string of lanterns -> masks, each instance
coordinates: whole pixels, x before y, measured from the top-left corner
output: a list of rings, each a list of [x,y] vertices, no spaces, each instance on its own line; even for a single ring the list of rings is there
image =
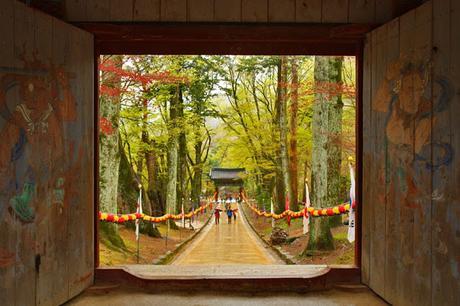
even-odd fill
[[[206,208],[210,207],[210,203],[203,205],[198,208],[197,209],[185,214],[179,213],[181,214],[164,214],[166,215],[156,217],[141,213],[119,214],[115,214],[100,212],[98,216],[100,221],[102,221],[121,224],[128,221],[139,220],[143,220],[149,222],[155,223],[159,223],[164,222],[170,219],[174,220],[189,219],[196,215],[201,213],[201,214],[205,212]]]

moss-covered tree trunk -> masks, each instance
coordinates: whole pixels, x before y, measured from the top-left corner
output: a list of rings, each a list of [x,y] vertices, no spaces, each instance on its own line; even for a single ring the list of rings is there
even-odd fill
[[[298,165],[297,142],[297,130],[298,96],[298,88],[299,84],[298,75],[298,65],[297,60],[294,56],[290,59],[291,65],[291,74],[292,78],[291,82],[290,101],[291,101],[290,108],[290,140],[289,138],[290,146],[289,165],[290,171],[292,198],[293,207],[297,210],[298,208]]]
[[[139,182],[135,175],[132,165],[130,164],[122,146],[120,144],[120,156],[119,179],[118,187],[119,201],[119,206],[122,210],[123,213],[131,213],[136,211],[139,194],[139,190],[138,188]],[[150,223],[141,221],[139,226],[141,234],[146,234],[152,237],[161,237],[159,230]],[[149,208],[143,212],[145,213],[150,213],[150,201],[146,192],[143,188],[143,207]],[[128,222],[124,224],[128,228],[135,229],[135,222]]]
[[[179,91],[177,85],[171,92],[170,107],[169,111],[170,113],[168,125],[168,141],[167,150],[168,148],[167,157],[167,168],[168,178],[166,192],[166,213],[172,214],[176,213],[177,205],[177,188],[178,180],[177,182],[178,168],[178,138],[179,132],[177,128]],[[174,227],[175,223],[170,221],[170,226]]]
[[[280,213],[284,211],[285,205],[285,188],[282,167],[282,159],[280,147],[281,146],[277,146],[274,151],[275,170],[274,183],[274,208],[276,213]],[[273,143],[280,143],[280,134],[279,123],[281,119],[281,101],[280,97],[281,85],[281,80],[282,76],[281,71],[281,61],[279,60],[277,64],[277,79],[278,83],[277,90],[277,98],[275,101],[275,115],[273,119],[272,125],[273,129],[272,139]]]
[[[150,141],[150,148],[145,154],[147,171],[148,181],[147,189],[149,197],[151,201],[152,211],[152,215],[156,216],[164,213],[163,209],[163,205],[161,197],[161,191],[160,180],[158,179],[159,167],[156,154],[154,147],[155,144],[154,141]]]
[[[284,195],[290,203],[290,209],[295,210],[297,209],[297,203],[293,199],[291,181],[289,167],[288,138],[287,102],[287,57],[281,55],[278,66],[278,85],[277,89],[278,119],[278,125],[280,136],[280,148],[281,170],[284,188]]]
[[[201,154],[203,142],[200,140],[201,136],[199,132],[195,133],[196,141],[194,147],[195,153],[193,169],[192,185],[191,194],[193,204],[197,207],[199,206],[201,190],[202,188],[202,174],[203,170],[202,157],[202,152]]]
[[[120,158],[119,151],[119,131],[118,133],[120,110],[120,99],[121,77],[115,73],[106,71],[102,73],[101,81],[101,85],[109,89],[110,94],[101,92],[99,112],[101,128],[99,142],[99,201],[100,211],[110,213],[117,213],[118,182]],[[118,233],[118,228],[116,224],[102,222],[100,226],[101,236],[101,240],[111,244],[115,247],[125,248],[124,243]],[[102,61],[112,61],[114,66],[118,68],[122,68],[123,56],[102,57]]]
[[[178,89],[177,110],[177,128],[179,129],[178,142],[178,156],[177,185],[177,201],[176,212],[180,212],[183,203],[187,203],[186,198],[187,200],[187,143],[185,130],[185,126],[183,96],[183,91],[180,85]]]
[[[340,92],[337,91],[342,82],[341,74],[343,57],[325,57],[319,56],[315,58],[314,77],[316,90],[313,108],[313,119],[312,123],[313,137],[312,162],[312,204],[317,207],[329,207],[337,204],[340,192],[341,135],[342,127],[342,113],[343,105]],[[306,249],[306,253],[314,253],[318,251],[334,250],[333,238],[330,229],[330,222],[328,218],[324,217],[322,218],[314,218],[310,226],[310,233],[309,242]]]

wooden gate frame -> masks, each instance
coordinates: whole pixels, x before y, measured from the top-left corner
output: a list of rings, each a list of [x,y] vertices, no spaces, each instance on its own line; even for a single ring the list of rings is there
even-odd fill
[[[362,216],[361,212],[362,196],[362,154],[363,132],[362,128],[363,64],[363,49],[365,34],[371,31],[377,25],[361,24],[246,24],[216,23],[81,23],[75,25],[95,35],[94,52],[94,81],[95,85],[94,100],[95,105],[94,122],[95,130],[94,134],[95,160],[94,177],[95,181],[94,200],[94,226],[95,230],[94,245],[94,259],[96,272],[99,265],[99,222],[98,218],[99,206],[99,138],[99,81],[99,72],[98,65],[100,55],[109,54],[151,54],[155,55],[174,54],[253,55],[347,55],[356,57],[356,137],[357,209],[355,255],[355,266],[332,267],[335,281],[354,281],[361,276],[361,262]]]

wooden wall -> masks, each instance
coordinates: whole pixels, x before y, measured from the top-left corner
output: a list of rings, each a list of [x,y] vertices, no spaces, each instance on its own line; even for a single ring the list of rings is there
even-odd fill
[[[373,290],[394,305],[458,305],[460,298],[460,193],[460,134],[460,2],[456,0],[433,0],[377,29],[367,36],[364,63],[364,108],[363,213],[362,278]]]
[[[91,35],[13,0],[1,0],[0,5],[0,241],[0,305],[59,305],[80,292],[93,282],[93,234],[93,149],[93,39]]]
[[[78,22],[88,21],[145,22],[250,22],[267,22],[271,23],[284,22],[317,23],[383,23],[397,16],[408,7],[413,6],[421,0],[387,0],[383,1],[379,0],[65,0],[66,15],[67,21]]]

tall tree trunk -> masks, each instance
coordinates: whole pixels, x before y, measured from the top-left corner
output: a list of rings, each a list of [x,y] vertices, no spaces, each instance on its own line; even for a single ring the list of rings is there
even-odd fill
[[[198,208],[200,199],[199,198],[201,192],[202,186],[202,171],[203,171],[202,167],[201,152],[203,143],[200,138],[199,140],[200,135],[195,135],[196,139],[197,139],[194,146],[195,154],[193,170],[192,187],[191,193],[192,197],[192,201],[194,204],[196,208],[197,206]]]
[[[186,136],[184,126],[184,115],[183,94],[182,89],[179,85],[178,92],[177,119],[177,125],[175,125],[181,129],[178,136],[178,154],[177,191],[177,203],[176,212],[180,212],[182,204],[187,204],[187,149]]]
[[[274,207],[276,213],[280,213],[284,211],[285,205],[285,188],[282,167],[282,159],[280,146],[274,149],[275,158],[274,156],[275,164],[275,198]],[[281,70],[281,62],[282,61],[278,60],[277,67],[277,79],[278,83],[277,88],[277,98],[275,101],[275,113],[274,120],[272,123],[273,129],[273,133],[272,138],[273,143],[280,143],[280,127],[279,123],[281,119],[281,103],[280,92],[282,91],[281,84],[282,75]]]
[[[120,144],[120,158],[119,181],[119,207],[123,207],[123,213],[131,213],[136,211],[139,192],[138,186],[139,182],[133,169],[133,166],[130,164],[128,159],[122,146]],[[162,237],[158,229],[147,222],[140,222],[140,232],[148,235],[152,237]],[[146,190],[142,189],[143,193],[143,207],[145,208],[144,213],[150,214],[149,210],[151,206],[149,198]],[[128,228],[135,229],[135,222],[128,222],[124,224]]]
[[[285,191],[285,196],[290,203],[290,210],[297,210],[297,203],[293,201],[293,196],[292,192],[290,175],[289,168],[288,139],[287,135],[288,133],[287,110],[287,66],[287,59],[285,56],[281,56],[278,68],[278,89],[277,98],[279,106],[278,107],[279,110],[278,125],[280,133],[280,149],[281,165],[281,169]]]
[[[330,104],[328,108],[329,117],[328,120],[329,127],[328,128],[328,158],[327,162],[328,168],[328,192],[327,196],[328,202],[327,206],[333,206],[338,204],[341,200],[341,176],[342,152],[342,128],[343,106],[342,95],[340,91],[331,94]],[[331,73],[331,83],[339,85],[332,88],[339,88],[343,85],[342,78],[343,57],[336,57],[332,64],[333,65]],[[329,222],[330,226],[335,227],[342,225],[342,215],[329,217]]]
[[[150,206],[149,208],[152,215],[156,215],[164,213],[162,209],[161,201],[159,195],[160,186],[157,186],[157,178],[158,174],[157,163],[157,158],[155,153],[154,146],[155,142],[150,140],[150,136],[147,128],[148,124],[148,116],[149,112],[148,107],[148,99],[144,98],[142,101],[142,106],[143,110],[142,117],[142,127],[141,140],[143,144],[143,148],[140,152],[139,160],[142,160],[142,155],[145,159],[145,163],[147,171],[148,180],[147,193],[148,195]],[[138,167],[140,167],[139,179],[143,178],[142,177],[142,162],[138,162]],[[149,88],[143,87],[144,94],[146,94]]]
[[[152,213],[154,215],[158,215],[164,213],[160,195],[161,185],[160,187],[160,182],[158,179],[158,171],[159,173],[158,166],[157,157],[153,148],[155,142],[151,141],[150,144],[150,149],[145,152],[146,166],[147,167],[148,183],[147,190],[151,201]]]
[[[291,86],[291,91],[290,126],[290,162],[289,166],[290,170],[291,185],[292,195],[292,203],[296,205],[296,211],[298,208],[298,165],[297,142],[297,124],[298,102],[298,65],[296,57],[291,57],[291,73],[292,77]]]
[[[341,85],[342,81],[341,74],[343,57],[315,57],[315,72],[314,70],[315,86],[321,90],[315,93],[315,101],[313,105],[313,123],[312,180],[312,198],[315,206],[322,207],[329,207],[335,205],[339,199],[340,188],[341,139],[342,121],[342,113],[343,105],[340,93],[336,93],[332,92],[337,85]],[[334,245],[328,218],[314,218],[310,228],[310,238],[306,249],[307,253],[313,253],[316,251],[324,251],[334,249]],[[329,91],[324,91],[327,84]]]
[[[166,213],[172,214],[176,213],[177,205],[177,183],[178,161],[178,132],[177,130],[179,95],[178,87],[176,87],[170,101],[170,115],[168,125],[168,130],[169,136],[167,148],[168,148],[167,156],[168,178],[166,192]],[[175,224],[172,221],[171,225]]]
[[[121,77],[113,72],[104,72],[100,83],[105,86],[114,89],[113,92],[118,93],[117,95],[102,95],[100,98],[100,119],[103,123],[99,140],[99,163],[100,211],[110,213],[117,213],[118,184],[120,160],[119,149],[119,131],[118,133],[120,110],[120,99]],[[116,247],[125,248],[124,242],[118,234],[118,225],[110,223],[101,223],[101,240],[104,240]],[[114,56],[110,58],[116,67],[122,68],[123,56]]]

